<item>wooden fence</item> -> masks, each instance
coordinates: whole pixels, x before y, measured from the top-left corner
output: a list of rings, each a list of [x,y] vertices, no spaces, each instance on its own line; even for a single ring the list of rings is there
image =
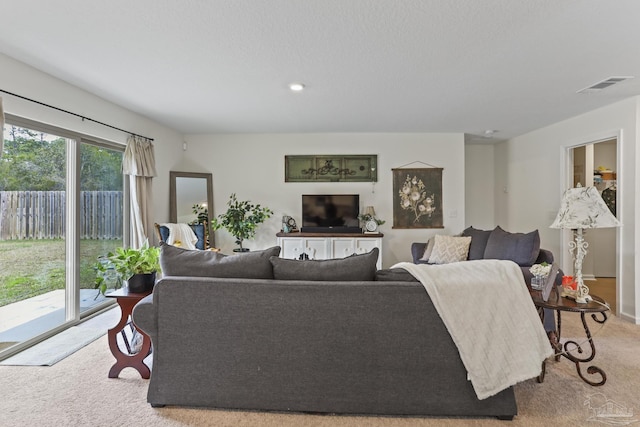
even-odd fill
[[[48,239],[65,238],[65,214],[66,200],[64,191],[0,191],[0,240],[37,239]],[[121,239],[123,226],[123,196],[121,191],[81,191],[80,196],[80,237],[84,239]]]

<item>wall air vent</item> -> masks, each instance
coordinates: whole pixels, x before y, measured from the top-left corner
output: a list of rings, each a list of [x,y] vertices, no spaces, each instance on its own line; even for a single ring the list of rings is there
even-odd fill
[[[614,76],[598,82],[592,85],[577,91],[577,93],[592,93],[600,91],[613,85],[621,82],[626,80],[634,78],[634,76]]]

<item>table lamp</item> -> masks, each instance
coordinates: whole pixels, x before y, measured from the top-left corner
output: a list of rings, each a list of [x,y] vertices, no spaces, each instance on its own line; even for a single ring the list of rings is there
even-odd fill
[[[582,264],[587,251],[588,243],[584,239],[583,229],[594,228],[608,228],[622,225],[611,212],[595,187],[583,187],[578,183],[577,187],[566,190],[563,196],[559,212],[550,228],[561,229],[570,229],[574,231],[574,241],[569,242],[569,251],[574,257],[574,267],[577,286],[576,292],[569,297],[575,297],[576,303],[585,303],[593,299],[589,295],[589,289],[584,283],[582,275]]]

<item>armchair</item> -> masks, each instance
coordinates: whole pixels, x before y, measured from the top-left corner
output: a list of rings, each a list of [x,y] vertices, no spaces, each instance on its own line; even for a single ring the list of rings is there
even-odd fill
[[[201,223],[199,224],[189,224],[189,226],[193,231],[197,239],[195,245],[196,249],[203,250],[208,249],[207,228],[206,223]],[[155,229],[157,234],[160,241],[165,243],[169,241],[170,234],[170,230],[168,226],[164,224],[155,223]]]

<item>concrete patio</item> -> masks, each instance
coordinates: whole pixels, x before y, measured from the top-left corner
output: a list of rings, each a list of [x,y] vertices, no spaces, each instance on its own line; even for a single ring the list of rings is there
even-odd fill
[[[65,322],[65,290],[55,290],[44,294],[0,307],[0,352],[14,344],[28,340]],[[96,298],[98,290],[90,289],[80,289],[80,301],[81,313],[105,301],[106,297],[100,295]]]

